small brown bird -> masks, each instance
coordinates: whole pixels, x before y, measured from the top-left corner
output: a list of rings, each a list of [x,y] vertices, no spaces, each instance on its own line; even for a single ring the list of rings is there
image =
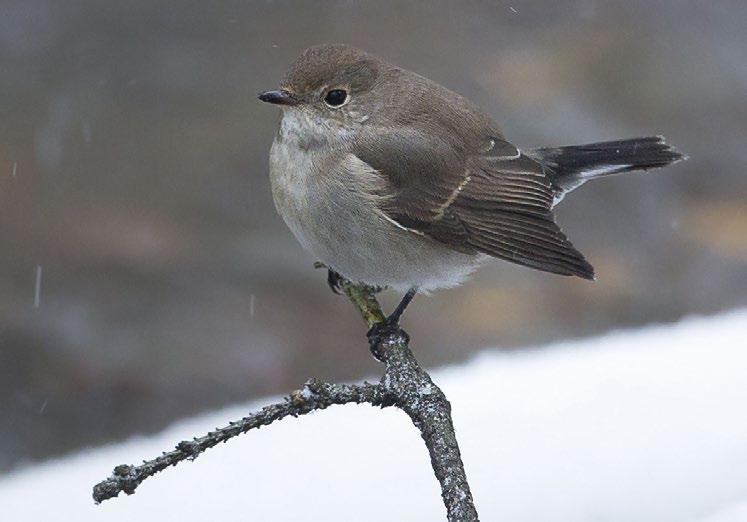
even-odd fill
[[[505,139],[497,124],[467,99],[426,78],[383,61],[347,45],[321,45],[306,49],[290,68],[278,89],[259,93],[260,100],[282,106],[283,116],[270,153],[270,175],[276,208],[301,244],[330,269],[330,283],[334,288],[335,274],[372,286],[390,287],[408,292],[388,320],[393,326],[418,289],[425,291],[457,285],[481,262],[489,256],[548,272],[594,280],[594,269],[557,226],[552,209],[568,193],[589,180],[618,173],[662,167],[684,158],[657,136],[573,146],[521,150]]]

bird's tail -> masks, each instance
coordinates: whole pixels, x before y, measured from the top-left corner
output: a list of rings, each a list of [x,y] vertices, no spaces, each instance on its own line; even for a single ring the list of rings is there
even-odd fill
[[[662,167],[686,159],[684,155],[678,152],[666,143],[663,136],[656,136],[555,148],[541,148],[527,151],[528,155],[536,159],[550,170],[549,175],[557,190],[555,203],[559,202],[564,195],[589,180],[599,177],[631,171],[652,169]]]

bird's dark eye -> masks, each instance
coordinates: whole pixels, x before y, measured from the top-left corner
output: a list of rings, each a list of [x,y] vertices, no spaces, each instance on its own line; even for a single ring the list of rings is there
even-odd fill
[[[338,107],[344,104],[346,100],[348,95],[346,91],[341,89],[333,89],[326,94],[324,99],[325,103],[331,107]]]

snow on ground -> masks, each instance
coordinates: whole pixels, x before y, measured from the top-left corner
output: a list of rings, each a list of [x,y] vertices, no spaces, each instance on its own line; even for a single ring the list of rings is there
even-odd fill
[[[747,521],[747,308],[711,318],[690,319],[675,325],[653,327],[514,353],[487,352],[466,365],[436,370],[433,376],[450,398],[465,462],[481,517],[484,521],[671,521],[728,522]],[[15,472],[0,480],[0,519],[4,521],[122,521],[143,520],[176,521],[233,520],[269,521],[350,520],[436,521],[445,519],[439,492],[420,438],[403,413],[362,406],[338,407],[298,419],[291,419],[250,433],[144,482],[133,496],[116,498],[96,507],[91,500],[91,486],[110,474],[113,465],[148,459],[178,442],[240,417],[273,399],[264,399],[180,422],[158,435],[91,450]]]

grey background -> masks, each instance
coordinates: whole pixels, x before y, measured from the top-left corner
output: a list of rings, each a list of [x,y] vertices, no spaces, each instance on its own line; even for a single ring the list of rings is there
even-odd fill
[[[461,288],[418,298],[403,320],[420,358],[427,365],[461,361],[483,347],[514,348],[727,309],[747,302],[747,184],[744,171],[747,119],[747,6],[741,1],[389,2],[151,2],[3,0],[0,9],[0,412],[0,472],[29,461],[163,427],[174,418],[262,394],[286,392],[308,378],[353,379],[378,373],[363,341],[364,326],[344,299],[328,292],[323,273],[312,269],[313,259],[298,246],[271,205],[266,159],[279,111],[255,100],[257,91],[275,87],[287,64],[307,45],[324,42],[352,43],[444,84],[474,100],[502,123],[506,136],[520,146],[560,145],[662,133],[692,160],[648,175],[630,175],[585,186],[562,204],[558,212],[563,229],[597,268],[598,283],[567,279],[493,261]],[[41,268],[38,304],[35,300],[37,266]],[[384,295],[388,307],[398,296]]]

